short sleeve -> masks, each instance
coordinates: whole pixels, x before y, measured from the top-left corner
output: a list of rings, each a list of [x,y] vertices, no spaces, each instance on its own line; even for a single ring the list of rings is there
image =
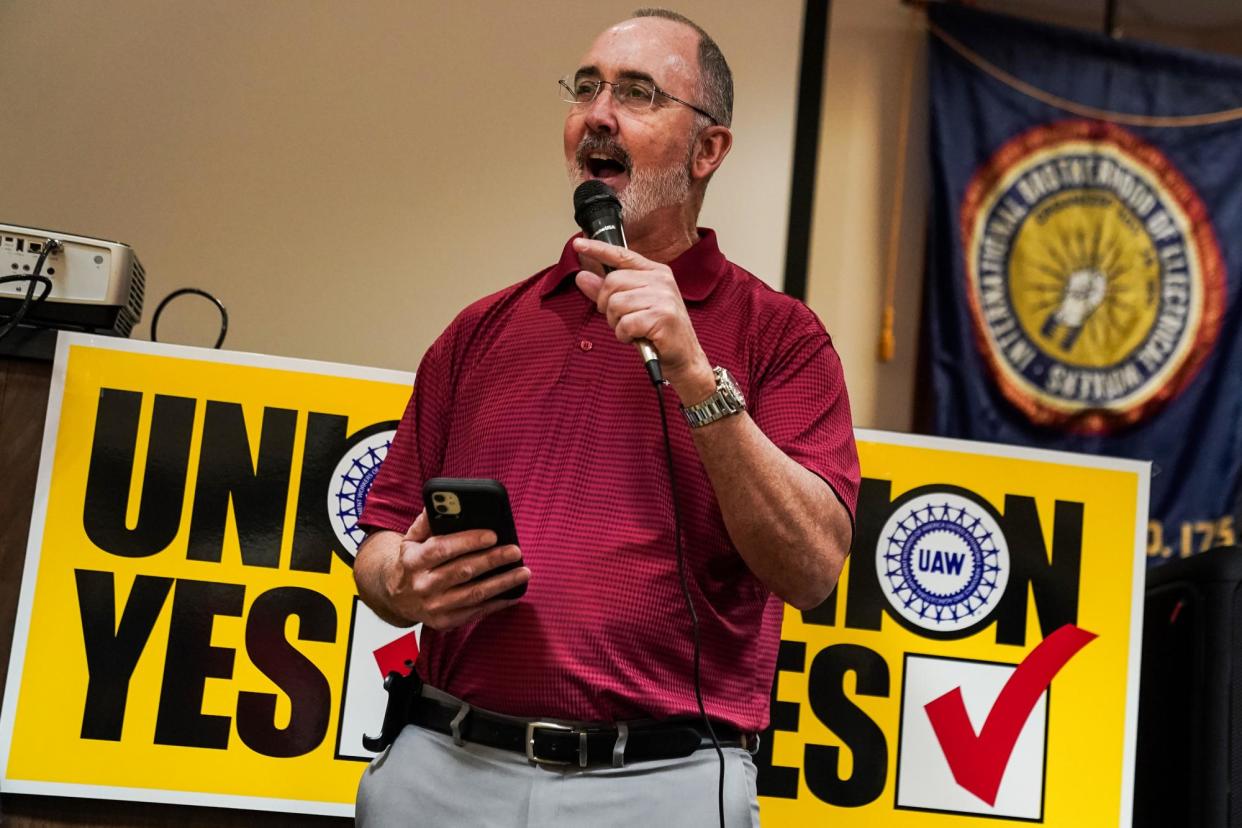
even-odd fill
[[[759,428],[786,454],[824,480],[846,508],[852,523],[857,503],[860,473],[850,409],[841,362],[827,334],[816,318],[812,324],[801,324],[780,344],[752,383],[752,415]]]
[[[450,328],[435,342],[425,355],[417,371],[412,393],[390,448],[368,493],[359,524],[365,530],[387,529],[404,533],[422,510],[421,490],[424,481],[435,476],[443,460],[450,417],[452,347]]]

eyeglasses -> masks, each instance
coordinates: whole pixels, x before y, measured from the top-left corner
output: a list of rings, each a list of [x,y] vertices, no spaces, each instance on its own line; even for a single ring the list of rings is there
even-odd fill
[[[655,96],[659,95],[686,106],[708,119],[714,125],[719,125],[719,120],[698,106],[666,92],[648,80],[633,78],[623,79],[615,82],[585,78],[566,78],[559,81],[562,101],[577,105],[586,105],[592,102],[597,96],[601,87],[606,84],[610,86],[616,103],[627,110],[635,112],[641,112],[655,107]]]

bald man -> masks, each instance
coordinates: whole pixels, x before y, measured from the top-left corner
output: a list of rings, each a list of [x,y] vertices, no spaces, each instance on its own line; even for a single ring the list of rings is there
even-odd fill
[[[732,76],[716,43],[697,24],[671,11],[643,10],[599,35],[559,90],[568,107],[562,140],[572,186],[596,178],[615,190],[622,206],[628,249],[578,237],[569,240],[556,264],[465,309],[423,357],[410,403],[360,521],[369,532],[354,565],[361,598],[391,624],[424,625],[411,702],[397,712],[404,729],[363,776],[356,814],[363,825],[550,825],[717,824],[719,808],[732,826],[758,824],[753,752],[766,725],[784,604],[811,609],[831,593],[850,547],[859,475],[844,379],[828,335],[811,311],[725,259],[711,230],[696,226],[707,185],[732,148]],[[497,478],[509,489],[521,550],[485,530],[433,536],[420,502],[423,482],[435,476]],[[631,343],[648,340],[659,352],[665,383],[654,391]],[[657,393],[684,414],[669,424],[674,486],[668,475]],[[508,600],[503,593],[525,585],[525,596]],[[500,575],[476,576],[519,561]]]

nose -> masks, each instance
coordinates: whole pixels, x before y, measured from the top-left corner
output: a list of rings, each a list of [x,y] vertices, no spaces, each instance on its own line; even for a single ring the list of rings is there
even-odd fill
[[[605,84],[601,86],[593,100],[586,105],[585,120],[588,127],[592,132],[613,134],[617,134],[616,104],[611,86]]]

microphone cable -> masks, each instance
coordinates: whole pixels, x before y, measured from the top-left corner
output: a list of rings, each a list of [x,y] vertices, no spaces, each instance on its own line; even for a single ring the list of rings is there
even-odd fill
[[[689,589],[684,558],[680,512],[678,503],[674,461],[663,389],[665,384],[657,354],[649,341],[639,339],[634,341],[641,352],[645,367],[657,394],[670,486],[670,494],[673,510],[677,569],[682,592],[691,621],[693,644],[693,683],[698,710],[719,759],[718,805],[720,828],[725,828],[724,809],[724,789],[725,761],[723,752],[705,708],[701,683],[701,644],[698,618]],[[589,179],[578,185],[573,194],[575,220],[586,238],[598,240],[624,248],[629,248],[622,227],[622,207],[614,189],[598,179]],[[605,274],[612,269],[604,266]]]
[[[720,828],[725,828],[724,801],[725,758],[720,744],[705,708],[701,683],[701,650],[699,621],[688,586],[683,550],[680,511],[678,504],[674,461],[663,389],[665,382],[653,382],[657,394],[670,486],[670,497],[673,509],[677,568],[683,597],[692,622],[693,660],[693,685],[699,712],[717,755],[719,763],[718,792],[718,811]]]

